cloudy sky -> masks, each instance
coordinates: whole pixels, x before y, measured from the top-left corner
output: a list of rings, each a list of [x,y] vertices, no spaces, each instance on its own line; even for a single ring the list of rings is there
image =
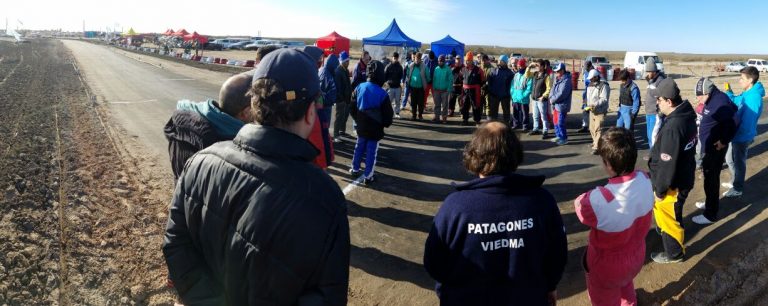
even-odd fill
[[[86,30],[127,29],[132,26],[137,32],[162,32],[169,28],[183,28],[206,35],[231,35],[277,37],[319,37],[335,31],[354,40],[380,33],[395,17],[405,33],[416,40],[426,43],[440,39],[448,34],[465,43],[518,47],[605,50],[644,50],[701,53],[745,53],[768,54],[768,42],[764,38],[768,30],[768,1],[695,1],[687,0],[665,1],[658,0],[638,1],[574,1],[540,0],[504,1],[397,0],[362,1],[326,0],[319,1],[297,0],[257,0],[179,1],[135,0],[131,1],[93,0],[44,1],[40,0],[10,0],[0,11],[0,27],[4,27],[4,17],[8,19],[9,28],[82,30],[84,21]]]

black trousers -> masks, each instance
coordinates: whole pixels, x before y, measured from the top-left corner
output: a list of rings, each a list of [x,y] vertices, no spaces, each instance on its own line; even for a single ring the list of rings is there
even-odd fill
[[[458,102],[460,98],[461,100],[462,88],[460,87],[453,87],[453,90],[450,95],[449,102],[449,109],[451,113],[455,112],[456,106],[457,100]]]
[[[675,258],[683,254],[683,247],[676,239],[664,232],[662,232],[662,240],[665,251],[671,258]],[[683,209],[683,205],[689,195],[690,189],[684,190],[680,189],[678,192],[677,200],[674,204],[675,219],[677,220],[680,226],[684,228],[682,211]]]
[[[529,104],[513,103],[514,110],[513,117],[513,127],[520,128],[525,130],[529,128],[530,123],[529,122]]]
[[[416,119],[417,116],[422,117],[424,110],[425,97],[424,96],[425,92],[425,88],[417,88],[411,87],[410,90],[411,101],[411,105],[412,119]]]
[[[493,120],[498,119],[498,112],[500,104],[502,109],[503,115],[503,119],[505,123],[509,123],[511,118],[510,107],[511,107],[510,102],[510,97],[501,98],[501,99],[493,95],[489,94],[488,96],[489,104],[489,117]]]
[[[472,108],[473,117],[474,123],[479,123],[482,118],[482,109],[483,111],[482,103],[478,103],[481,101],[476,101],[477,98],[476,91],[480,89],[464,89],[463,102],[461,109],[462,117],[465,122],[469,120],[469,109]]]
[[[706,198],[705,202],[707,204],[703,215],[712,221],[716,221],[719,208],[720,186],[720,175],[727,150],[728,149],[717,150],[710,148],[709,152],[705,153],[702,162],[702,168],[704,176],[704,189]]]

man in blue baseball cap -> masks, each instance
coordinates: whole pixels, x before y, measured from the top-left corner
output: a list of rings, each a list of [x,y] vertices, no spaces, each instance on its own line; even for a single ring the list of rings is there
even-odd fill
[[[345,198],[338,186],[325,172],[310,163],[319,153],[307,140],[317,117],[315,104],[320,94],[316,61],[304,51],[286,48],[274,51],[266,56],[255,71],[250,92],[254,122],[244,126],[232,141],[219,142],[199,152],[188,161],[178,180],[171,204],[163,246],[163,252],[169,271],[169,276],[184,304],[205,305],[238,305],[259,304],[282,305],[345,305],[347,301],[350,241]]]

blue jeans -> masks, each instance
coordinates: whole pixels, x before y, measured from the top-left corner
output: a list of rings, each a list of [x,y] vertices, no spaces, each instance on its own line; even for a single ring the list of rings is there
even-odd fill
[[[354,151],[352,162],[352,171],[360,171],[360,167],[364,154],[365,156],[365,162],[364,177],[367,178],[373,177],[379,143],[379,141],[371,140],[364,137],[358,135],[357,142]]]
[[[622,127],[630,131],[632,131],[632,107],[630,106],[621,105],[618,112],[617,124],[615,125],[618,127]]]
[[[567,140],[567,133],[566,124],[567,112],[557,112],[557,123],[555,126],[555,133],[556,137],[563,140]]]
[[[401,108],[406,108],[407,106],[407,102],[409,97],[410,91],[410,85],[409,87],[406,83],[404,87],[405,89],[403,96]]]
[[[653,137],[653,130],[655,126],[657,118],[657,114],[647,114],[646,117],[647,141],[648,139],[649,148],[652,148],[654,140]]]
[[[533,130],[535,131],[540,130],[546,132],[548,129],[549,123],[548,125],[549,100],[544,100],[542,101],[532,101],[533,105],[533,115],[532,113],[533,121]],[[542,128],[540,129],[540,122]]]
[[[731,176],[731,182],[733,185],[733,189],[737,191],[743,191],[746,169],[746,165],[748,154],[748,148],[752,141],[748,142],[731,142],[731,143],[726,154],[726,160]]]

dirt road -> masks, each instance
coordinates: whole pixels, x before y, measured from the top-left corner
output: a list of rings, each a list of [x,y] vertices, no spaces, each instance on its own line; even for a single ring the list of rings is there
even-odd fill
[[[227,74],[211,72],[96,45],[72,41],[42,40],[19,46],[0,42],[0,82],[0,105],[7,112],[0,112],[0,186],[5,193],[0,198],[0,251],[9,255],[0,259],[0,303],[65,304],[169,304],[174,295],[164,288],[165,267],[159,250],[172,185],[162,130],[178,99],[215,97]],[[351,305],[435,305],[432,281],[422,267],[423,244],[433,216],[445,196],[451,191],[450,182],[470,179],[460,166],[461,150],[473,129],[459,126],[455,117],[450,124],[438,126],[419,122],[397,120],[380,147],[377,182],[371,187],[352,186],[346,172],[353,147],[352,138],[337,146],[337,160],[328,171],[347,193],[352,241],[349,300]],[[766,247],[756,247],[763,240],[768,213],[763,209],[768,202],[758,187],[768,182],[768,122],[763,118],[759,128],[762,133],[752,146],[745,197],[722,200],[722,221],[707,227],[694,226],[690,221],[695,209],[691,203],[703,197],[700,179],[691,195],[685,213],[688,259],[682,264],[660,266],[648,262],[635,282],[641,304],[714,304],[730,302],[741,305],[763,300],[766,278],[762,272],[765,261],[744,258],[766,258]],[[562,305],[588,305],[582,270],[578,264],[586,243],[588,229],[578,223],[571,202],[578,194],[606,181],[599,159],[588,154],[588,135],[572,135],[571,144],[563,148],[531,136],[522,136],[526,153],[520,172],[547,175],[546,187],[555,194],[565,221],[569,244],[569,262],[558,290]],[[65,51],[70,50],[97,101],[92,105]],[[648,234],[648,252],[661,248],[659,237]],[[691,91],[692,79],[680,79],[684,91]],[[568,127],[578,128],[578,118],[572,115]],[[5,74],[16,66],[17,72]],[[638,129],[646,128],[641,120]],[[726,298],[736,295],[742,300]]]

